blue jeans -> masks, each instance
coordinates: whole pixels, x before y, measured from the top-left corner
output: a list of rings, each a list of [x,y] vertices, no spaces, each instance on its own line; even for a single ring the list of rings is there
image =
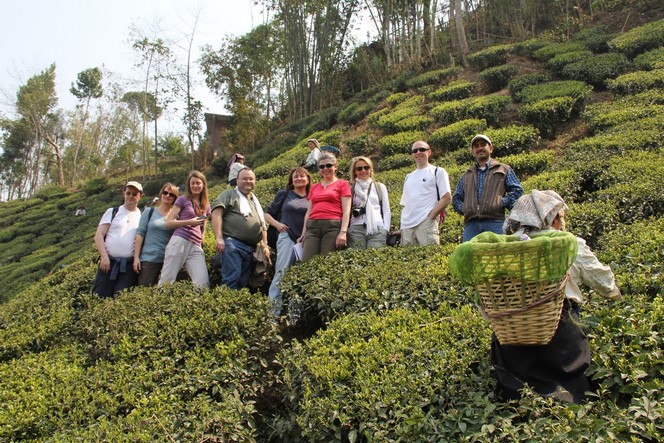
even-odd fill
[[[229,237],[224,238],[225,244],[225,248],[222,254],[221,279],[221,284],[226,286],[231,289],[240,289],[247,286],[253,263],[253,254],[255,250],[255,245],[249,245],[236,239]]]
[[[294,243],[287,232],[281,232],[278,236],[276,245],[277,251],[275,266],[275,273],[269,289],[269,299],[274,305],[274,312],[276,317],[280,316],[283,302],[282,293],[280,289],[280,282],[283,276],[294,261],[294,254],[293,249]]]
[[[497,234],[503,234],[503,220],[489,219],[474,219],[464,224],[463,243],[470,240],[477,235],[483,232],[493,232]]]

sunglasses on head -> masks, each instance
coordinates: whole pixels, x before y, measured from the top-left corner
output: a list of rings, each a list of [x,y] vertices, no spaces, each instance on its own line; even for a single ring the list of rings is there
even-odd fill
[[[173,193],[166,191],[168,190],[163,190],[162,193],[163,196],[167,195],[171,197],[172,198],[177,198],[177,196]]]
[[[328,164],[319,165],[319,168],[320,170],[332,168],[335,165],[331,163],[326,163]]]
[[[420,147],[418,148],[413,148],[411,151],[411,153],[420,153],[425,152],[429,150],[429,148]]]
[[[368,171],[372,168],[371,167],[367,165],[365,166],[358,166],[354,169],[358,172],[359,172],[363,171],[361,170]]]

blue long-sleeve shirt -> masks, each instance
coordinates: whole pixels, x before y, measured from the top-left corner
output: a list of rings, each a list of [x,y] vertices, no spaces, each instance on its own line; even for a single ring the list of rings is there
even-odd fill
[[[508,168],[505,180],[505,194],[502,198],[503,207],[511,210],[516,201],[523,193],[523,189],[512,168]],[[463,205],[465,197],[463,187],[463,174],[458,182],[453,195],[452,203],[453,207],[458,213],[463,214]],[[480,202],[491,160],[490,158],[484,168],[480,168],[476,161],[475,164],[478,172],[477,199]]]

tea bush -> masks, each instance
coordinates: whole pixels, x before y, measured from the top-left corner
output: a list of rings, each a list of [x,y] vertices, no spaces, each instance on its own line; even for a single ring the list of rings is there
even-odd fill
[[[653,300],[664,291],[664,250],[662,246],[664,242],[664,217],[660,216],[637,221],[628,225],[620,225],[605,235],[602,239],[601,250],[597,251],[599,257],[603,263],[610,264],[616,275],[617,283],[623,294],[645,294]]]
[[[551,80],[551,76],[547,73],[535,72],[537,73],[528,74],[517,77],[509,81],[508,86],[510,90],[510,95],[513,101],[518,101],[518,94],[527,86],[539,84],[548,82]]]
[[[410,153],[398,153],[387,157],[379,158],[374,161],[374,164],[376,171],[385,171],[402,168],[414,164]]]
[[[632,29],[617,37],[609,41],[609,46],[612,50],[623,53],[629,57],[632,58],[651,49],[664,46],[664,18]]]
[[[397,92],[387,97],[385,101],[392,107],[395,107],[403,102],[413,96],[413,94],[405,92]]]
[[[419,107],[405,107],[401,106],[388,113],[384,114],[375,121],[374,126],[384,132],[389,134],[392,133],[399,132],[397,125],[403,120],[407,118],[420,115],[420,111]]]
[[[649,51],[639,55],[634,58],[633,62],[634,66],[637,70],[641,70],[645,71],[659,69],[664,69],[664,46]]]
[[[407,88],[417,88],[428,85],[434,85],[447,82],[451,79],[456,78],[464,70],[460,67],[455,66],[447,68],[430,71],[411,78],[406,81]]]
[[[543,172],[551,168],[553,161],[556,157],[556,154],[554,150],[541,150],[543,151],[531,152],[525,152],[501,157],[500,161],[509,165],[514,171],[517,176],[522,181],[530,177]]]
[[[350,156],[367,155],[371,153],[375,150],[374,145],[374,141],[369,134],[364,133],[355,137],[349,138],[345,140],[346,151]]]
[[[462,120],[471,119],[485,119],[489,125],[497,125],[500,120],[500,114],[511,102],[510,98],[505,96],[495,96],[483,96],[448,102],[440,104],[431,109],[431,113],[441,124],[446,125]]]
[[[623,73],[629,66],[629,62],[623,54],[607,53],[586,58],[567,65],[562,69],[562,75],[567,78],[571,79],[584,81],[597,87],[603,87],[608,79],[612,79]]]
[[[622,154],[630,150],[654,150],[659,149],[657,145],[653,144],[653,140],[658,140],[661,132],[656,129],[648,130],[627,130],[616,133],[603,133],[574,142],[569,145],[569,149],[580,151],[593,151],[600,153],[604,151],[614,154]]]
[[[624,102],[615,102],[611,104],[601,103],[594,104],[589,106],[584,110],[583,115],[592,131],[596,132],[627,123],[640,122],[644,119],[650,117],[654,117],[660,121],[664,115],[664,105],[634,105]]]
[[[291,430],[289,435],[280,436],[285,440],[324,441],[423,441],[438,437],[448,441],[463,434],[457,423],[444,420],[447,410],[468,408],[479,396],[493,398],[488,368],[489,333],[486,322],[470,307],[454,309],[443,303],[436,311],[395,309],[382,315],[374,313],[348,315],[330,324],[328,328],[304,344],[296,343],[282,358],[286,376],[284,397],[290,399],[290,413],[278,428]]]
[[[589,85],[581,81],[567,80],[565,81],[556,81],[540,84],[525,86],[517,95],[518,100],[526,104],[528,104],[547,99],[562,97],[571,97],[575,99],[575,105],[580,109],[584,101],[589,95],[593,88]]]
[[[551,70],[559,74],[560,74],[564,67],[572,63],[576,62],[581,61],[592,56],[593,55],[592,51],[588,50],[581,51],[576,51],[559,54],[547,61],[547,65]]]
[[[534,52],[544,47],[553,44],[550,40],[539,38],[534,38],[516,43],[513,46],[513,50],[515,54],[529,57],[533,57]]]
[[[444,126],[433,132],[429,137],[429,142],[432,146],[436,146],[440,151],[453,151],[461,148],[468,147],[470,141],[475,134],[484,132],[487,127],[486,121],[482,119],[467,119]]]
[[[558,55],[565,53],[583,51],[588,49],[587,44],[580,42],[567,42],[565,43],[552,43],[548,45],[544,46],[537,50],[533,52],[533,57],[539,60],[543,61],[547,61],[553,58]]]
[[[486,69],[479,73],[478,79],[485,83],[489,92],[494,92],[504,88],[508,85],[509,80],[517,73],[517,66],[510,64],[506,64],[504,65],[496,66]]]
[[[510,44],[506,44],[502,45],[495,45],[480,51],[473,53],[468,58],[469,61],[474,68],[481,71],[491,67],[501,65],[506,63],[507,57],[514,47]]]
[[[538,129],[525,125],[510,125],[502,128],[491,128],[486,130],[485,133],[491,140],[494,146],[494,156],[503,156],[530,150],[535,147],[540,139],[540,135]]]
[[[421,131],[406,131],[395,134],[382,137],[377,140],[376,143],[382,155],[387,156],[407,152],[415,141],[426,138],[425,132]]]
[[[617,36],[609,30],[607,26],[599,26],[597,27],[584,29],[574,35],[574,40],[582,42],[587,45],[590,50],[595,53],[600,53],[607,52],[609,48],[608,42]]]
[[[447,265],[447,258],[454,244],[445,246],[384,248],[371,250],[346,250],[341,253],[315,257],[303,264],[292,268],[282,281],[284,300],[297,299],[301,302],[303,316],[318,317],[325,323],[346,313],[390,309],[396,307],[425,307],[436,309],[443,300],[458,305],[468,302],[464,288],[451,280]],[[333,273],[324,271],[331,268],[338,270]],[[388,186],[393,196],[393,188]],[[385,275],[390,275],[390,279],[385,279]]]
[[[437,101],[444,101],[459,100],[470,97],[475,88],[474,83],[468,82],[463,80],[459,80],[450,83],[443,87],[436,89],[427,96],[430,100]]]
[[[343,123],[350,125],[356,124],[363,120],[366,116],[374,110],[376,105],[371,102],[353,102],[347,106],[340,112],[338,116],[338,120]]]
[[[577,172],[571,169],[565,169],[563,170],[547,170],[539,174],[526,179],[521,182],[525,193],[529,193],[534,189],[542,190],[551,189],[556,191],[568,204],[576,198],[581,189],[581,177]]]
[[[555,135],[556,126],[567,121],[572,117],[577,101],[574,97],[562,96],[537,101],[524,104],[520,110],[520,114],[525,120],[534,124],[540,131],[544,137],[551,138]]]
[[[425,130],[434,122],[433,118],[426,115],[415,115],[403,118],[402,120],[396,122],[394,125],[395,131],[400,132],[414,130]]]
[[[653,89],[664,89],[664,69],[659,69],[650,71],[637,71],[622,75],[616,78],[607,81],[607,86],[609,90],[618,95],[627,95],[639,93]]]

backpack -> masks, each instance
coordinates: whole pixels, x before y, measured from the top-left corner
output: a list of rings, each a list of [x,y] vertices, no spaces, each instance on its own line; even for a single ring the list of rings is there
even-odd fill
[[[111,222],[110,220],[109,228],[110,230],[110,224],[112,224],[113,220],[117,214],[119,210],[120,206],[116,206],[112,208]],[[104,242],[106,239],[106,235],[108,234],[105,234],[104,237]]]

